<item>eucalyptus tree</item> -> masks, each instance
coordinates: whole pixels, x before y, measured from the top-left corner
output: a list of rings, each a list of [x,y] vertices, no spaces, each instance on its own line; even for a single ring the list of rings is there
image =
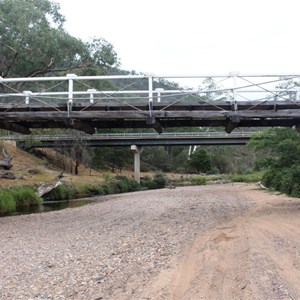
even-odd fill
[[[48,0],[0,0],[0,76],[4,78],[19,77],[53,76],[65,75],[66,73],[73,72],[79,75],[85,75],[106,74],[119,67],[119,60],[113,46],[101,37],[96,37],[89,41],[84,41],[69,34],[64,28],[65,17],[61,14],[59,4]],[[71,152],[75,162],[75,172],[78,172],[78,166],[82,162],[86,150],[84,144],[78,136],[77,141]],[[36,92],[38,88],[36,83],[0,84],[0,93],[7,90],[17,91],[32,90]],[[40,89],[50,88],[44,83],[40,83]],[[61,86],[57,89],[65,89],[65,87]]]
[[[42,76],[46,74],[58,74],[58,72],[62,72],[74,70],[93,70],[96,68],[103,70],[119,66],[119,61],[112,45],[103,39],[97,38],[89,42],[85,42],[71,35],[65,31],[64,26],[65,18],[60,12],[60,7],[57,3],[47,0],[0,0],[0,77],[27,77]]]

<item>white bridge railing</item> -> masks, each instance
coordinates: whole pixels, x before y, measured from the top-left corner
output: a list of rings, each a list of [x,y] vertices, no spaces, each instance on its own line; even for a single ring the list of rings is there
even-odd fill
[[[16,106],[25,104],[29,106],[37,102],[41,105],[52,105],[59,102],[67,103],[70,112],[73,105],[80,102],[90,105],[107,101],[114,101],[128,105],[147,104],[151,112],[155,103],[166,103],[167,107],[182,100],[186,100],[188,96],[210,103],[221,101],[235,105],[235,109],[239,109],[236,104],[240,101],[258,101],[263,102],[276,100],[281,101],[291,101],[296,102],[300,101],[300,74],[283,74],[279,73],[269,74],[241,74],[237,72],[226,74],[179,75],[156,75],[152,74],[134,75],[85,76],[79,76],[72,74],[60,77],[9,78],[0,78],[0,103]],[[181,79],[191,79],[196,87],[182,87],[170,88],[171,84],[166,84],[166,80],[178,80]],[[212,87],[202,87],[205,78],[211,78]]]
[[[185,138],[222,138],[226,137],[231,138],[248,137],[252,135],[262,131],[256,130],[254,131],[236,131],[229,134],[225,132],[219,131],[190,132],[178,132],[160,133],[162,134],[154,133],[147,133],[143,132],[137,133],[110,133],[87,135],[89,134],[81,134],[80,136],[76,136],[72,134],[43,135],[35,135],[33,134],[28,137],[21,135],[8,135],[0,136],[0,140],[6,140],[23,141],[30,140],[43,141],[47,140],[51,141],[62,140],[75,140],[73,139],[87,140],[94,139],[92,140],[115,139],[152,139]]]

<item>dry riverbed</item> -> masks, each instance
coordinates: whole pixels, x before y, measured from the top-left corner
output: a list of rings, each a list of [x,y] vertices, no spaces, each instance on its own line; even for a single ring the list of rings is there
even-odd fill
[[[0,299],[182,299],[300,299],[300,200],[272,194],[259,190],[256,185],[236,184],[226,184],[148,191],[101,197],[105,202],[90,204],[82,207],[47,213],[0,218]]]

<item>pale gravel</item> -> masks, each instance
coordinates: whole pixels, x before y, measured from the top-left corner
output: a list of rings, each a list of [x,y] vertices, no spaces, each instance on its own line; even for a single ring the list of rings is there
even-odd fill
[[[81,207],[46,213],[0,218],[0,299],[135,299],[135,294],[140,293],[151,278],[170,266],[170,258],[180,254],[185,245],[196,236],[244,212],[252,203],[244,197],[240,197],[239,190],[244,188],[244,184],[225,184],[146,191],[101,197],[101,202],[89,204]]]

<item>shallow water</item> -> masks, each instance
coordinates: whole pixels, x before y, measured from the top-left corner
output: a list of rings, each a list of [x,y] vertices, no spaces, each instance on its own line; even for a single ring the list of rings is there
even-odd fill
[[[73,200],[44,202],[43,204],[35,206],[29,207],[20,208],[17,210],[13,212],[1,214],[0,212],[0,217],[6,216],[10,216],[26,214],[39,213],[48,212],[56,210],[59,210],[67,208],[73,208],[85,205],[97,201],[94,199],[77,199]]]

